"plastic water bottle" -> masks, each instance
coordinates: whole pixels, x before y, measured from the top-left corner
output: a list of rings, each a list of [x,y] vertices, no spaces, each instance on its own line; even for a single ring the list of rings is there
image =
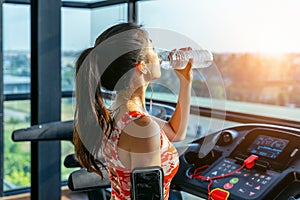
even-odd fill
[[[190,58],[193,58],[193,64],[192,68],[205,68],[209,66],[213,63],[213,57],[212,53],[208,50],[192,50],[186,51],[178,50],[169,54],[172,52],[165,50],[160,50],[159,49],[158,54],[160,61],[161,67],[165,69],[181,69],[185,68],[185,67],[188,62]]]

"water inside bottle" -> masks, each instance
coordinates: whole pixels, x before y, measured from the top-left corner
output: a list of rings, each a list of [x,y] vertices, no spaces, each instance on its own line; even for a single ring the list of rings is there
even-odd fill
[[[159,49],[161,50],[157,50],[158,55],[160,62],[160,66],[165,69],[169,69],[172,68],[169,58],[170,51]]]
[[[190,58],[194,58],[193,66],[191,67],[196,68],[204,68],[210,66],[213,62],[213,56],[211,52],[207,50],[201,50],[183,51],[177,50],[179,51],[171,52],[174,54],[170,55],[170,51],[161,49],[160,48],[157,52],[160,60],[160,64],[162,68],[167,69],[174,68],[179,69],[183,69],[187,64]]]

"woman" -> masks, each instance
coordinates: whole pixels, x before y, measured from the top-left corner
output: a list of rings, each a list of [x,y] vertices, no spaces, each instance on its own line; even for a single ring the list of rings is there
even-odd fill
[[[178,102],[173,115],[168,122],[155,118],[147,113],[145,103],[145,92],[149,82],[160,77],[161,73],[158,56],[151,43],[145,30],[133,23],[123,23],[114,26],[103,32],[96,40],[94,47],[83,51],[76,62],[76,107],[74,137],[75,150],[78,159],[82,166],[101,175],[99,167],[99,152],[103,155],[111,182],[112,191],[111,196],[112,200],[130,199],[130,190],[131,186],[130,177],[131,171],[137,167],[161,166],[164,172],[164,199],[168,199],[171,180],[177,171],[179,164],[177,151],[170,141],[179,141],[185,138],[189,111],[192,77],[191,60],[183,70],[176,70],[180,85]],[[116,99],[110,108],[106,108],[102,98],[101,88],[116,92]],[[95,118],[99,128],[90,122]],[[86,107],[87,103],[91,105],[90,109]],[[96,85],[93,93],[93,86],[92,82]]]

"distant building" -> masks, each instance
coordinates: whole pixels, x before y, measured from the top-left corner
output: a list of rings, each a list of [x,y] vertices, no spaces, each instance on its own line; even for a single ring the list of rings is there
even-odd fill
[[[24,93],[29,93],[30,91],[30,77],[24,76],[20,76],[4,75],[4,94]]]

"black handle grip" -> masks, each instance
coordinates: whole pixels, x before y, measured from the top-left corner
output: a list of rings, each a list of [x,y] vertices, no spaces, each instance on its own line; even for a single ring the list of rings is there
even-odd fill
[[[73,135],[73,120],[69,121],[66,121],[52,122],[39,125],[35,125],[30,127],[13,131],[12,136],[12,140],[15,141],[39,141],[60,140],[65,140],[72,141]]]
[[[103,176],[104,177],[103,179],[97,174],[93,172],[89,172],[85,169],[81,169],[71,173],[68,180],[68,187],[73,191],[85,191],[103,188],[109,188],[111,185],[110,180],[108,176],[108,174],[106,170],[102,170]]]
[[[66,156],[64,160],[64,166],[67,168],[71,168],[82,167],[76,157],[75,154],[70,154]]]

